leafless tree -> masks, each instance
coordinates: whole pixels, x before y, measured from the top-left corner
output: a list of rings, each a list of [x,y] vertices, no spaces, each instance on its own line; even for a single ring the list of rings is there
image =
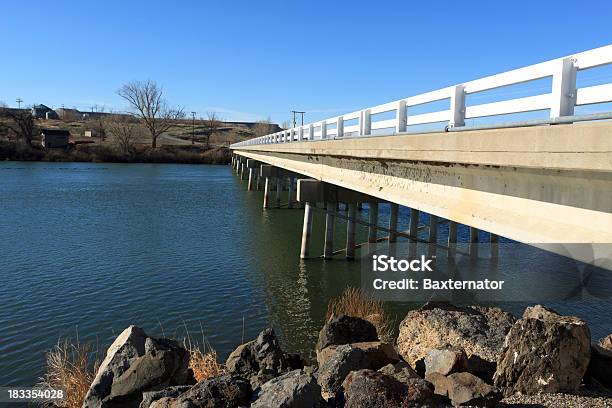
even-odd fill
[[[256,137],[267,135],[273,133],[275,126],[272,125],[271,120],[269,117],[267,119],[258,121],[254,127],[253,130],[255,134]]]
[[[215,112],[207,112],[207,119],[204,120],[204,125],[206,136],[206,149],[210,148],[210,139],[212,135],[216,133],[223,123]]]
[[[125,154],[132,154],[135,149],[135,145],[138,135],[141,131],[141,126],[135,118],[132,118],[127,115],[111,115],[105,119],[104,122],[107,134],[112,137],[114,143],[121,152]]]
[[[37,130],[35,119],[29,110],[19,110],[7,108],[1,108],[3,111],[3,116],[9,117],[10,121],[4,125],[8,130],[15,134],[18,138],[29,146],[31,146],[32,142]]]
[[[152,148],[157,148],[157,138],[168,130],[177,120],[181,119],[185,116],[183,108],[179,108],[169,107],[163,95],[163,89],[153,81],[148,80],[146,81],[133,81],[122,86],[117,93],[129,103],[150,135]]]
[[[287,120],[286,120],[282,122],[281,127],[282,129],[286,129],[285,130],[290,128],[291,127],[291,123]]]

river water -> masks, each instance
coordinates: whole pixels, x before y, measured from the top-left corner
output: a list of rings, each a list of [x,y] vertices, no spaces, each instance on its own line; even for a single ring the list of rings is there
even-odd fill
[[[130,324],[140,325],[149,335],[183,338],[187,332],[194,341],[202,342],[203,336],[218,351],[222,359],[244,340],[250,339],[267,326],[275,327],[286,350],[310,354],[323,321],[329,298],[339,295],[346,286],[359,286],[361,268],[358,262],[312,260],[300,263],[299,254],[303,211],[296,209],[262,210],[262,191],[248,191],[228,166],[143,164],[45,163],[3,162],[0,169],[0,386],[32,386],[44,371],[45,352],[61,339],[68,338],[92,345],[104,352],[115,336]],[[555,304],[560,311],[577,315],[589,321],[595,339],[612,331],[612,301],[602,299]],[[314,221],[313,239],[314,253],[320,253],[323,221],[321,213],[316,213]],[[388,305],[389,311],[399,319],[416,304],[393,302]],[[519,315],[526,304],[512,303],[506,308]],[[407,209],[401,208],[400,223],[407,224]],[[358,228],[358,243],[365,240],[366,230]],[[342,247],[342,237],[338,234],[337,247]],[[388,216],[382,207],[381,218]]]

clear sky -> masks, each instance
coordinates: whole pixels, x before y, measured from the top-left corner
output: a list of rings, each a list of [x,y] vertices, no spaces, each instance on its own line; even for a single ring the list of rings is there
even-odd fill
[[[270,116],[276,122],[287,120],[291,109],[307,111],[307,122],[386,102],[461,82],[612,43],[612,1],[415,1],[215,1],[150,1],[48,2],[32,0],[3,2],[0,12],[0,36],[2,43],[0,61],[0,100],[12,106],[19,96],[28,104],[43,103],[55,108],[63,106],[87,110],[95,104],[119,111],[127,108],[115,91],[125,82],[137,79],[153,79],[163,86],[169,102],[201,115],[215,110],[225,120],[256,120]]]

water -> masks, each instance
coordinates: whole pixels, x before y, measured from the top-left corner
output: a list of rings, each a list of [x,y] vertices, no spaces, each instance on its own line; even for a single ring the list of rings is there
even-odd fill
[[[130,324],[141,325],[150,335],[182,338],[187,331],[194,340],[201,342],[203,334],[223,359],[243,340],[252,339],[262,328],[272,325],[277,331],[286,350],[307,353],[312,350],[330,298],[339,295],[347,285],[360,286],[360,264],[342,261],[298,261],[303,211],[286,209],[261,211],[262,192],[247,192],[244,183],[233,175],[229,166],[142,164],[42,163],[3,162],[0,168],[0,385],[31,386],[44,371],[44,353],[63,337],[91,343],[104,352],[118,333]],[[612,304],[607,300],[557,305],[561,312],[576,314],[588,320],[596,338],[612,331],[609,319]],[[313,253],[321,253],[322,215],[317,213],[314,220]],[[388,306],[400,319],[414,304],[394,303]],[[521,313],[523,303],[507,306],[515,313]],[[359,228],[358,241],[365,241],[365,228]],[[399,215],[405,225],[408,216],[403,208]],[[341,247],[342,235],[338,234],[337,247]]]

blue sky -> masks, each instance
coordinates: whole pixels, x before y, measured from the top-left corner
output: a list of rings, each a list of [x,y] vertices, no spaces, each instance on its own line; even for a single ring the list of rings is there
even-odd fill
[[[22,97],[26,104],[43,103],[56,108],[62,106],[88,109],[95,104],[116,110],[125,110],[125,104],[115,93],[124,82],[137,79],[152,79],[163,85],[169,102],[202,115],[215,110],[226,120],[255,120],[268,117],[279,123],[288,119],[292,109],[307,111],[308,122],[592,48],[612,43],[612,3],[608,1],[590,1],[581,5],[573,1],[384,1],[272,1],[164,2],[124,0],[120,2],[14,1],[3,4],[0,16],[2,55],[0,59],[0,100],[14,106],[16,97]]]

